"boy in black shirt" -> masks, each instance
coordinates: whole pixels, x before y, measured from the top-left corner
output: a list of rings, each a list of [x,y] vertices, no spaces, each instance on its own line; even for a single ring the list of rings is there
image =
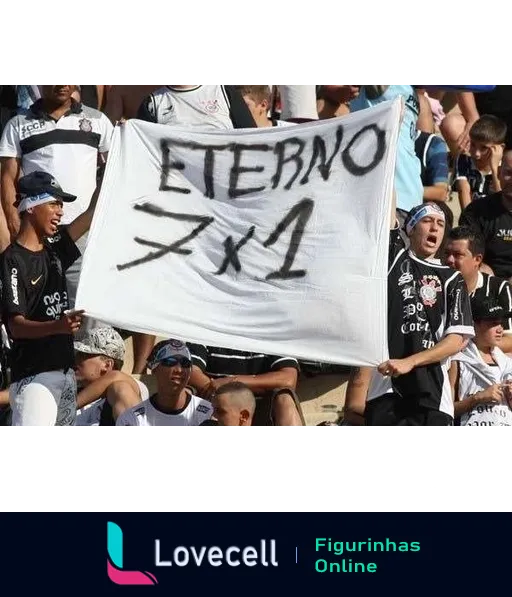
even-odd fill
[[[502,159],[507,133],[507,127],[505,123],[494,116],[484,115],[474,124],[470,131],[470,155],[462,154],[458,156],[455,164],[454,183],[454,189],[458,192],[461,209],[464,209],[474,201],[488,196],[501,190],[499,178],[499,170]]]
[[[468,293],[464,280],[459,273],[441,265],[435,256],[443,240],[445,224],[445,213],[435,204],[427,203],[412,209],[404,225],[411,244],[411,251],[406,250],[398,229],[392,230],[389,255],[390,263],[388,278],[388,339],[390,360],[380,365],[371,382],[365,414],[366,424],[370,426],[448,426],[453,424],[454,410],[447,370],[447,360],[462,349],[464,339],[474,337],[474,332]]]
[[[3,319],[12,340],[10,402],[13,413],[12,426],[33,426],[74,425],[76,413],[76,384],[74,372],[74,354],[73,335],[80,328],[83,311],[68,312],[68,297],[65,272],[81,254],[74,243],[89,229],[95,205],[94,200],[87,211],[66,227],[58,229],[63,212],[63,202],[75,201],[76,197],[64,192],[52,175],[42,172],[34,172],[18,180],[20,197],[17,203],[21,224],[19,235],[1,256],[1,276],[3,292]]]

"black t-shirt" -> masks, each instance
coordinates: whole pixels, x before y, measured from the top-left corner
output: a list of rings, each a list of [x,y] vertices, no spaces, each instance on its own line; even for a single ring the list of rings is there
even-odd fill
[[[40,322],[59,320],[63,312],[69,308],[65,272],[81,254],[64,227],[57,236],[46,242],[43,250],[36,252],[31,251],[16,243],[11,244],[1,256],[1,274],[3,293],[3,317],[9,331],[8,318],[20,314],[29,320]],[[10,359],[12,383],[43,372],[67,369],[74,366],[73,336],[64,334],[37,339],[12,339],[12,347]]]
[[[455,164],[455,170],[454,175],[455,183],[459,180],[464,179],[468,182],[471,190],[472,200],[475,201],[487,197],[492,193],[491,189],[492,185],[492,174],[484,174],[479,171],[470,156],[462,154],[457,157]]]
[[[406,249],[398,230],[391,233],[390,248],[390,268],[388,276],[388,342],[390,359],[402,359],[432,348],[446,335],[455,334],[472,337],[474,333],[470,302],[466,285],[460,273],[450,268],[420,259]],[[376,376],[368,399],[373,399],[393,391],[405,398],[416,401],[418,406],[444,412],[453,415],[453,402],[449,387],[446,364],[436,363],[428,366],[415,368],[409,374],[393,379]]]
[[[230,377],[240,375],[258,375],[280,370],[284,368],[294,368],[299,370],[299,363],[295,358],[289,357],[272,356],[259,353],[252,353],[230,349],[189,343],[188,345],[192,358],[193,364],[210,377],[215,378]]]
[[[471,226],[483,235],[485,242],[485,251],[484,260],[493,270],[496,276],[507,279],[512,277],[512,214],[503,205],[501,192],[470,204],[463,212],[460,219],[460,225]]]

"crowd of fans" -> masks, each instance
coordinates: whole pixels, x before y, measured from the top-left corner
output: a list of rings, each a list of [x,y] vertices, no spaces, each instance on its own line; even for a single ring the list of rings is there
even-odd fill
[[[452,92],[406,85],[342,86],[197,85],[137,86],[22,85],[0,86],[1,178],[0,232],[2,311],[2,380],[0,402],[3,424],[16,425],[156,426],[169,425],[259,425],[302,426],[305,422],[296,390],[301,375],[350,374],[342,425],[512,425],[512,287],[512,88],[502,85],[487,93]],[[389,360],[375,369],[334,367],[319,363],[301,362],[290,356],[274,356],[186,343],[116,329],[90,319],[74,307],[81,266],[114,127],[133,117],[157,124],[219,129],[292,126],[315,119],[341,118],[399,97],[404,102],[395,175],[395,201],[390,220],[390,264],[388,284]],[[133,370],[124,368],[127,337],[133,337]]]

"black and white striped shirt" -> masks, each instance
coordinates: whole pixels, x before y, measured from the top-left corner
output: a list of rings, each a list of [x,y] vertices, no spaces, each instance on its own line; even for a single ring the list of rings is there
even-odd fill
[[[258,375],[287,368],[299,369],[299,364],[296,358],[265,355],[261,353],[252,353],[224,348],[193,344],[188,344],[192,357],[193,364],[200,368],[203,373],[213,378],[232,377],[246,375]]]
[[[107,117],[98,111],[73,101],[68,112],[56,120],[45,111],[43,101],[38,99],[29,110],[22,112],[11,119],[4,129],[0,143],[0,158],[18,158],[21,162],[21,168],[24,174],[39,170],[52,174],[66,192],[77,195],[77,201],[64,204],[64,214],[62,224],[69,224],[87,209],[97,185],[98,153],[103,154],[109,151],[113,127]]]

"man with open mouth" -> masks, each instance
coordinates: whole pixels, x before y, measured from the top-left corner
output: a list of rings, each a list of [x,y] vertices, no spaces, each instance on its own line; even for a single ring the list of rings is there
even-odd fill
[[[96,202],[92,201],[87,210],[66,226],[61,226],[64,203],[75,202],[76,196],[64,191],[55,178],[47,172],[35,171],[21,178],[18,184],[19,195],[16,204],[21,222],[19,234],[1,256],[0,268],[2,287],[2,312],[11,344],[9,359],[11,372],[10,399],[13,426],[66,426],[74,424],[76,416],[76,382],[74,370],[73,336],[81,327],[83,311],[70,311],[66,272],[81,255],[75,242],[89,230]]]
[[[405,230],[411,245],[410,250],[406,250],[398,228],[391,232],[388,285],[388,339],[390,360],[383,363],[372,374],[365,415],[366,424],[370,426],[449,426],[453,424],[454,410],[448,375],[447,360],[461,350],[466,340],[474,336],[473,322],[467,288],[460,273],[442,265],[435,257],[443,241],[445,230],[445,213],[434,203],[426,203],[413,209],[405,222]]]

